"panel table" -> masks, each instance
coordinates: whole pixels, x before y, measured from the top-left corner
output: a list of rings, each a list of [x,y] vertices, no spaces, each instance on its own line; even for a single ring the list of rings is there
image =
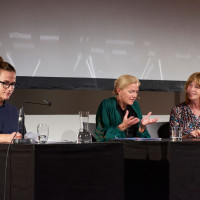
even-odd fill
[[[25,145],[12,145],[10,151],[8,159],[6,196],[6,200],[55,200],[64,200],[68,199],[73,200],[78,200],[82,199],[89,200],[100,200],[104,199],[111,200],[124,200],[124,171],[123,148],[123,144],[105,143],[93,143],[91,144],[49,144],[41,145],[37,144]],[[5,164],[5,156],[8,145],[4,144],[0,144],[0,196],[0,200],[4,200],[3,199]]]

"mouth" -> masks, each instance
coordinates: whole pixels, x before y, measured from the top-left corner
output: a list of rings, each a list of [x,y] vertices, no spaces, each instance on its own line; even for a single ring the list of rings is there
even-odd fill
[[[135,99],[130,99],[130,101],[135,101]]]
[[[10,93],[3,93],[7,96],[10,96],[12,94]]]
[[[188,93],[188,95],[197,95],[194,93]]]

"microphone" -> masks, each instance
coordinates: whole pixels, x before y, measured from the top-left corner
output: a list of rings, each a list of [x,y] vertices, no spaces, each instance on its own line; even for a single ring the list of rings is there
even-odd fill
[[[21,127],[21,129],[22,139],[16,139],[15,138],[14,143],[19,144],[30,144],[32,142],[31,139],[25,139],[24,137],[26,133],[25,125],[24,121],[25,123],[25,117],[23,105],[28,104],[35,104],[40,105],[51,106],[52,104],[52,103],[45,99],[42,100],[46,103],[30,102],[24,102],[21,107],[19,111],[18,124],[18,133]]]
[[[25,130],[24,121],[25,119],[23,106],[22,106],[19,111],[18,124],[18,131],[17,131],[18,133],[21,127],[22,139],[24,139],[24,136],[26,132]]]
[[[45,99],[42,100],[49,106],[50,106],[52,105],[53,104]]]
[[[45,99],[42,100],[46,103],[31,102],[26,102],[22,105],[27,104],[36,104],[40,105],[51,106],[52,104],[52,103]]]
[[[22,122],[23,117],[24,113],[23,106],[22,106],[19,111],[18,123]],[[19,128],[19,127],[18,126],[18,128]]]

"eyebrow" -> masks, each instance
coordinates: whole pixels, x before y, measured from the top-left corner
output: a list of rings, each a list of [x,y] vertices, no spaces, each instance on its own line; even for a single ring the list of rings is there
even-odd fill
[[[8,80],[5,80],[1,82],[11,83],[15,83],[17,81],[9,82]]]

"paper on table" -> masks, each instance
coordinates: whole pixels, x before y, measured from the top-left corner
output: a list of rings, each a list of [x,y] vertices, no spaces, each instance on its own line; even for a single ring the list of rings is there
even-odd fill
[[[138,141],[161,141],[162,138],[138,138]]]
[[[48,144],[63,143],[76,143],[76,141],[65,140],[63,141],[58,141],[48,140],[47,143]]]
[[[121,138],[115,137],[116,140],[128,140],[141,141],[161,141],[161,138],[140,138],[136,137],[132,138]]]
[[[38,138],[36,133],[31,132],[27,132],[24,136],[25,139],[32,139],[34,143],[35,142],[38,142]]]

